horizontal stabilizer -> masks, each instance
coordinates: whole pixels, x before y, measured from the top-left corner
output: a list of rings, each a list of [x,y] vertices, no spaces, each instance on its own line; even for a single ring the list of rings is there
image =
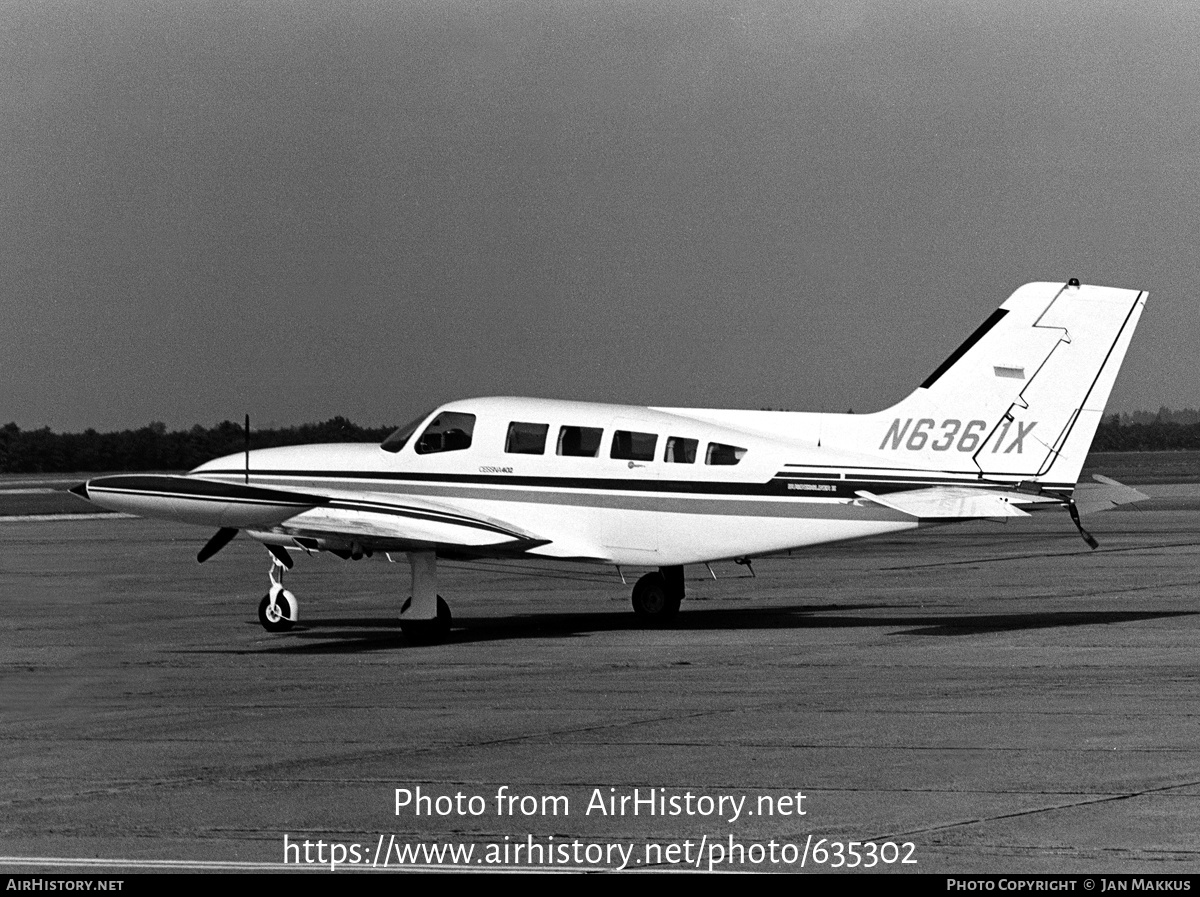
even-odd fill
[[[920,519],[1025,517],[1029,515],[1013,503],[1011,493],[996,493],[973,488],[951,487],[934,487],[923,489],[891,493],[886,496],[879,496],[866,491],[857,491],[858,496],[880,505]]]
[[[1115,480],[1098,474],[1093,474],[1094,484],[1083,483],[1076,486],[1074,493],[1075,504],[1080,515],[1100,512],[1120,505],[1149,500],[1149,496],[1132,487],[1122,484]]]

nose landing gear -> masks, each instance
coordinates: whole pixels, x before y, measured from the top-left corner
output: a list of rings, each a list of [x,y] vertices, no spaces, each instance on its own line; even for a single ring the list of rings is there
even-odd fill
[[[271,583],[270,589],[260,602],[258,610],[259,622],[269,632],[284,632],[290,630],[298,620],[298,602],[294,594],[284,588],[282,583],[284,563],[272,552],[272,565],[269,571],[269,576]]]

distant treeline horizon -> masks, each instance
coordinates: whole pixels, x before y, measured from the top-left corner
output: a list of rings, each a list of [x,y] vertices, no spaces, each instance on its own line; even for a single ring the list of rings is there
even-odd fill
[[[188,470],[214,458],[244,451],[246,444],[244,424],[225,421],[212,427],[194,426],[187,430],[169,431],[162,422],[153,422],[139,429],[105,433],[89,429],[81,433],[56,434],[47,428],[23,431],[13,422],[0,428],[0,473],[61,473],[162,470]],[[312,443],[353,442],[381,442],[396,426],[365,428],[339,416],[321,423],[279,428],[250,429],[250,447],[254,449]]]
[[[53,433],[48,427],[23,431],[13,422],[0,427],[0,473],[61,473],[162,470],[188,470],[214,458],[244,451],[246,434],[242,423],[226,421],[208,428],[198,424],[187,430],[169,431],[164,423],[153,422],[139,429],[105,433],[90,429],[80,433]],[[1200,450],[1200,411],[1189,409],[1173,411],[1164,407],[1157,412],[1141,411],[1108,415],[1102,420],[1092,445],[1091,452]],[[396,426],[361,427],[340,416],[324,422],[297,426],[251,429],[250,445],[253,449],[323,442],[381,442]]]

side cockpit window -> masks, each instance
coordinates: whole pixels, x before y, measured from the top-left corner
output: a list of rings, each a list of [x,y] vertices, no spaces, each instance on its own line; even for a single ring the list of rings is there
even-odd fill
[[[390,434],[380,445],[383,450],[394,453],[399,452],[413,435],[422,422],[426,420],[432,412],[431,409]]]
[[[417,454],[428,454],[464,450],[471,446],[475,415],[461,412],[446,411],[438,414],[421,435],[414,447]]]
[[[709,465],[737,465],[746,453],[747,449],[740,447],[715,443],[709,443],[707,449],[705,463]]]

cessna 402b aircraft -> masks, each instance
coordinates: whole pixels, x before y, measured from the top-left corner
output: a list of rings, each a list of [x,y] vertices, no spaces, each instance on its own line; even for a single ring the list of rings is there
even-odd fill
[[[505,397],[454,401],[422,416],[376,445],[338,444],[253,450],[208,462],[185,475],[117,475],[90,480],[71,491],[107,509],[219,528],[197,557],[203,563],[240,532],[262,543],[272,556],[271,585],[258,610],[268,631],[288,630],[298,619],[297,599],[281,583],[294,551],[327,551],[354,560],[377,553],[403,553],[411,566],[411,595],[400,609],[400,626],[414,640],[434,640],[450,631],[450,610],[437,592],[437,558],[531,557],[657,568],[638,579],[631,596],[635,613],[653,623],[671,619],[684,596],[684,565],[765,555],[790,549],[968,519],[1021,517],[1036,509],[1064,509],[1095,548],[1078,515],[1146,497],[1111,480],[1076,491],[1076,482],[1146,299],[1143,292],[1083,285],[1073,279],[1066,284],[1034,283],[1020,288],[907,398],[887,410],[861,415],[627,406]]]

